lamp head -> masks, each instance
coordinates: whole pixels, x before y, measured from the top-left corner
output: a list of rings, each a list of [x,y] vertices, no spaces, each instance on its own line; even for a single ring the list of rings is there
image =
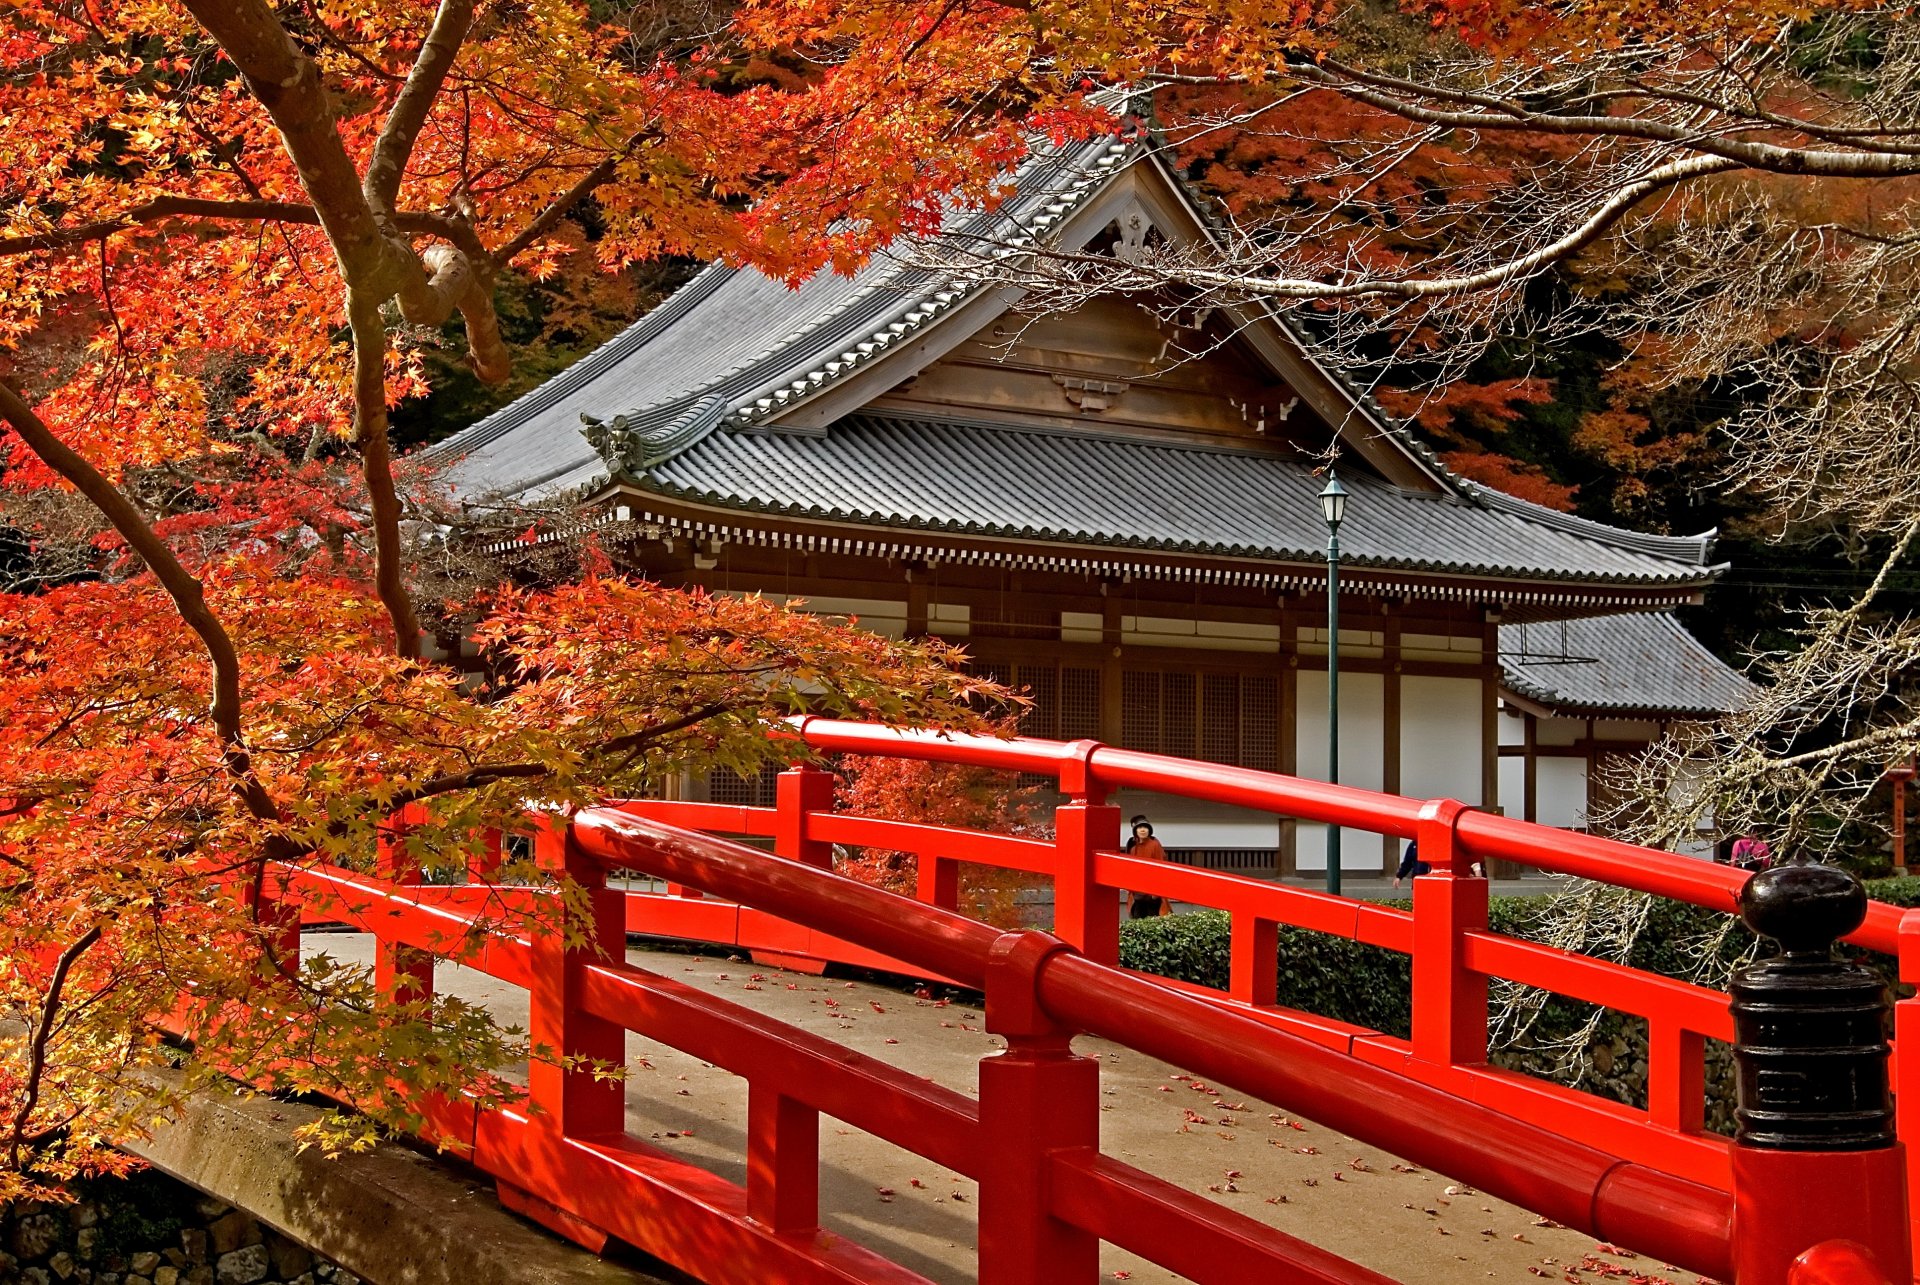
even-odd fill
[[[1349,492],[1330,471],[1327,484],[1318,497],[1324,519],[1330,531],[1337,530],[1344,518]]]

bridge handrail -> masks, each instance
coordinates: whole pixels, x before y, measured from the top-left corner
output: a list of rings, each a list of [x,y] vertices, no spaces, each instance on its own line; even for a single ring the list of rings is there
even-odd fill
[[[1089,742],[1066,742],[906,729],[815,717],[795,718],[794,733],[813,750],[968,765],[1055,777],[1065,793],[1087,798],[1124,788],[1154,791],[1412,839],[1419,833],[1421,800],[1221,764],[1196,762]],[[1546,872],[1590,879],[1731,914],[1749,873],[1692,858],[1470,809],[1459,816],[1453,829],[1463,852],[1474,859],[1508,859]],[[1903,908],[1874,902],[1864,925],[1846,940],[1895,956]]]
[[[812,926],[987,992],[990,1030],[997,1007],[1023,1001],[995,993],[1010,985],[1031,988],[1031,1000],[1064,1027],[1110,1038],[1251,1094],[1286,1104],[1337,1130],[1379,1142],[1416,1163],[1429,1165],[1601,1238],[1621,1240],[1710,1276],[1727,1274],[1731,1209],[1726,1193],[1630,1162],[1384,1069],[1354,1062],[1298,1036],[1064,950],[1044,954],[1024,979],[995,966],[1010,936],[957,913],[929,907],[808,865],[613,809],[595,809],[576,816],[571,837],[587,855],[610,866],[632,868]]]

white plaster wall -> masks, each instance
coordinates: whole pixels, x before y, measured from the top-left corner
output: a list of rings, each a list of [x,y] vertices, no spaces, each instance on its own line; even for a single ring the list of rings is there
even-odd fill
[[[904,637],[907,607],[905,601],[896,601],[825,597],[797,599],[807,613],[855,622],[860,628],[891,638]]]
[[[1143,791],[1120,791],[1111,800],[1122,809],[1122,841],[1129,832],[1124,822],[1135,814],[1147,814],[1155,828],[1155,835],[1169,848],[1267,849],[1277,853],[1280,840],[1280,818],[1220,804]]]
[[[1164,646],[1218,650],[1278,653],[1281,632],[1277,625],[1151,616],[1122,615],[1120,623],[1122,644],[1129,646]],[[1092,641],[1099,641],[1097,631]]]
[[[1383,787],[1384,727],[1384,688],[1380,674],[1342,673],[1340,680],[1340,783],[1377,791]],[[1325,781],[1327,773],[1327,676],[1324,670],[1298,671],[1297,765],[1300,776]],[[1381,842],[1375,833],[1347,828],[1342,831],[1341,870],[1379,871],[1381,863]],[[1297,828],[1296,869],[1325,871],[1325,826],[1305,822]]]
[[[1483,793],[1481,719],[1482,685],[1480,679],[1408,675],[1402,677],[1400,766],[1402,794],[1416,798],[1451,798],[1468,803],[1480,803]]]
[[[1536,765],[1537,820],[1540,824],[1564,828],[1578,828],[1587,825],[1587,764],[1583,758],[1540,757]]]
[[[1586,735],[1586,720],[1548,717],[1538,719],[1536,731],[1537,745],[1570,746]]]
[[[1525,766],[1523,757],[1504,756],[1499,760],[1498,775],[1499,798],[1505,815],[1517,819],[1525,819]]]

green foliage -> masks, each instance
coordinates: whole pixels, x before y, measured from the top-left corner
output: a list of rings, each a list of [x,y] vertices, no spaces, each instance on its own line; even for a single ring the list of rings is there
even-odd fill
[[[1411,1032],[1411,960],[1401,953],[1309,931],[1282,927],[1277,940],[1277,1002],[1284,1006],[1406,1038]],[[1554,996],[1545,996],[1534,1021],[1493,1049],[1493,1063],[1638,1106],[1645,1106],[1646,1024],[1637,1017]],[[1755,954],[1757,941],[1734,917],[1677,902],[1651,898],[1645,923],[1623,962],[1638,970],[1712,985]],[[1205,911],[1129,922],[1122,926],[1119,961],[1122,967],[1224,991],[1230,975],[1230,918],[1224,911]],[[1493,932],[1525,940],[1538,940],[1549,898],[1504,896],[1489,903],[1489,926]],[[1732,1101],[1730,1052],[1713,1044],[1708,1055],[1709,1127],[1728,1128]],[[1871,898],[1899,906],[1920,906],[1920,878],[1871,880],[1867,886]],[[1860,958],[1896,983],[1895,960],[1861,951]],[[1406,910],[1410,902],[1385,903]]]
[[[158,1245],[179,1244],[179,1233],[194,1217],[192,1189],[154,1170],[137,1170],[121,1178],[77,1183],[77,1198],[97,1201],[100,1207],[100,1236],[95,1252],[99,1257],[124,1256]]]

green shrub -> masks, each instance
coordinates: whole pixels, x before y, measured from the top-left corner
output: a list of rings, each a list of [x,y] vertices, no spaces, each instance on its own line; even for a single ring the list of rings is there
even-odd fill
[[[1400,953],[1305,930],[1282,927],[1277,933],[1277,1003],[1404,1038],[1411,1032],[1411,960]],[[1649,1037],[1642,1018],[1549,995],[1524,1035],[1491,1052],[1492,1063],[1644,1108]],[[1712,957],[1722,976],[1754,953],[1755,939],[1735,918],[1683,903],[1654,898],[1625,962],[1636,969],[1691,981],[1703,955]],[[1121,929],[1119,961],[1123,967],[1224,991],[1230,978],[1230,917],[1222,911],[1206,911],[1128,922]],[[1488,909],[1490,930],[1519,939],[1539,940],[1549,897],[1493,898]],[[1731,1049],[1710,1041],[1707,1061],[1709,1126],[1725,1132],[1731,1128],[1732,1092]],[[1870,881],[1867,890],[1874,899],[1902,906],[1920,906],[1920,877]],[[1860,958],[1897,982],[1894,959],[1859,951]],[[1406,910],[1409,901],[1384,903]]]

